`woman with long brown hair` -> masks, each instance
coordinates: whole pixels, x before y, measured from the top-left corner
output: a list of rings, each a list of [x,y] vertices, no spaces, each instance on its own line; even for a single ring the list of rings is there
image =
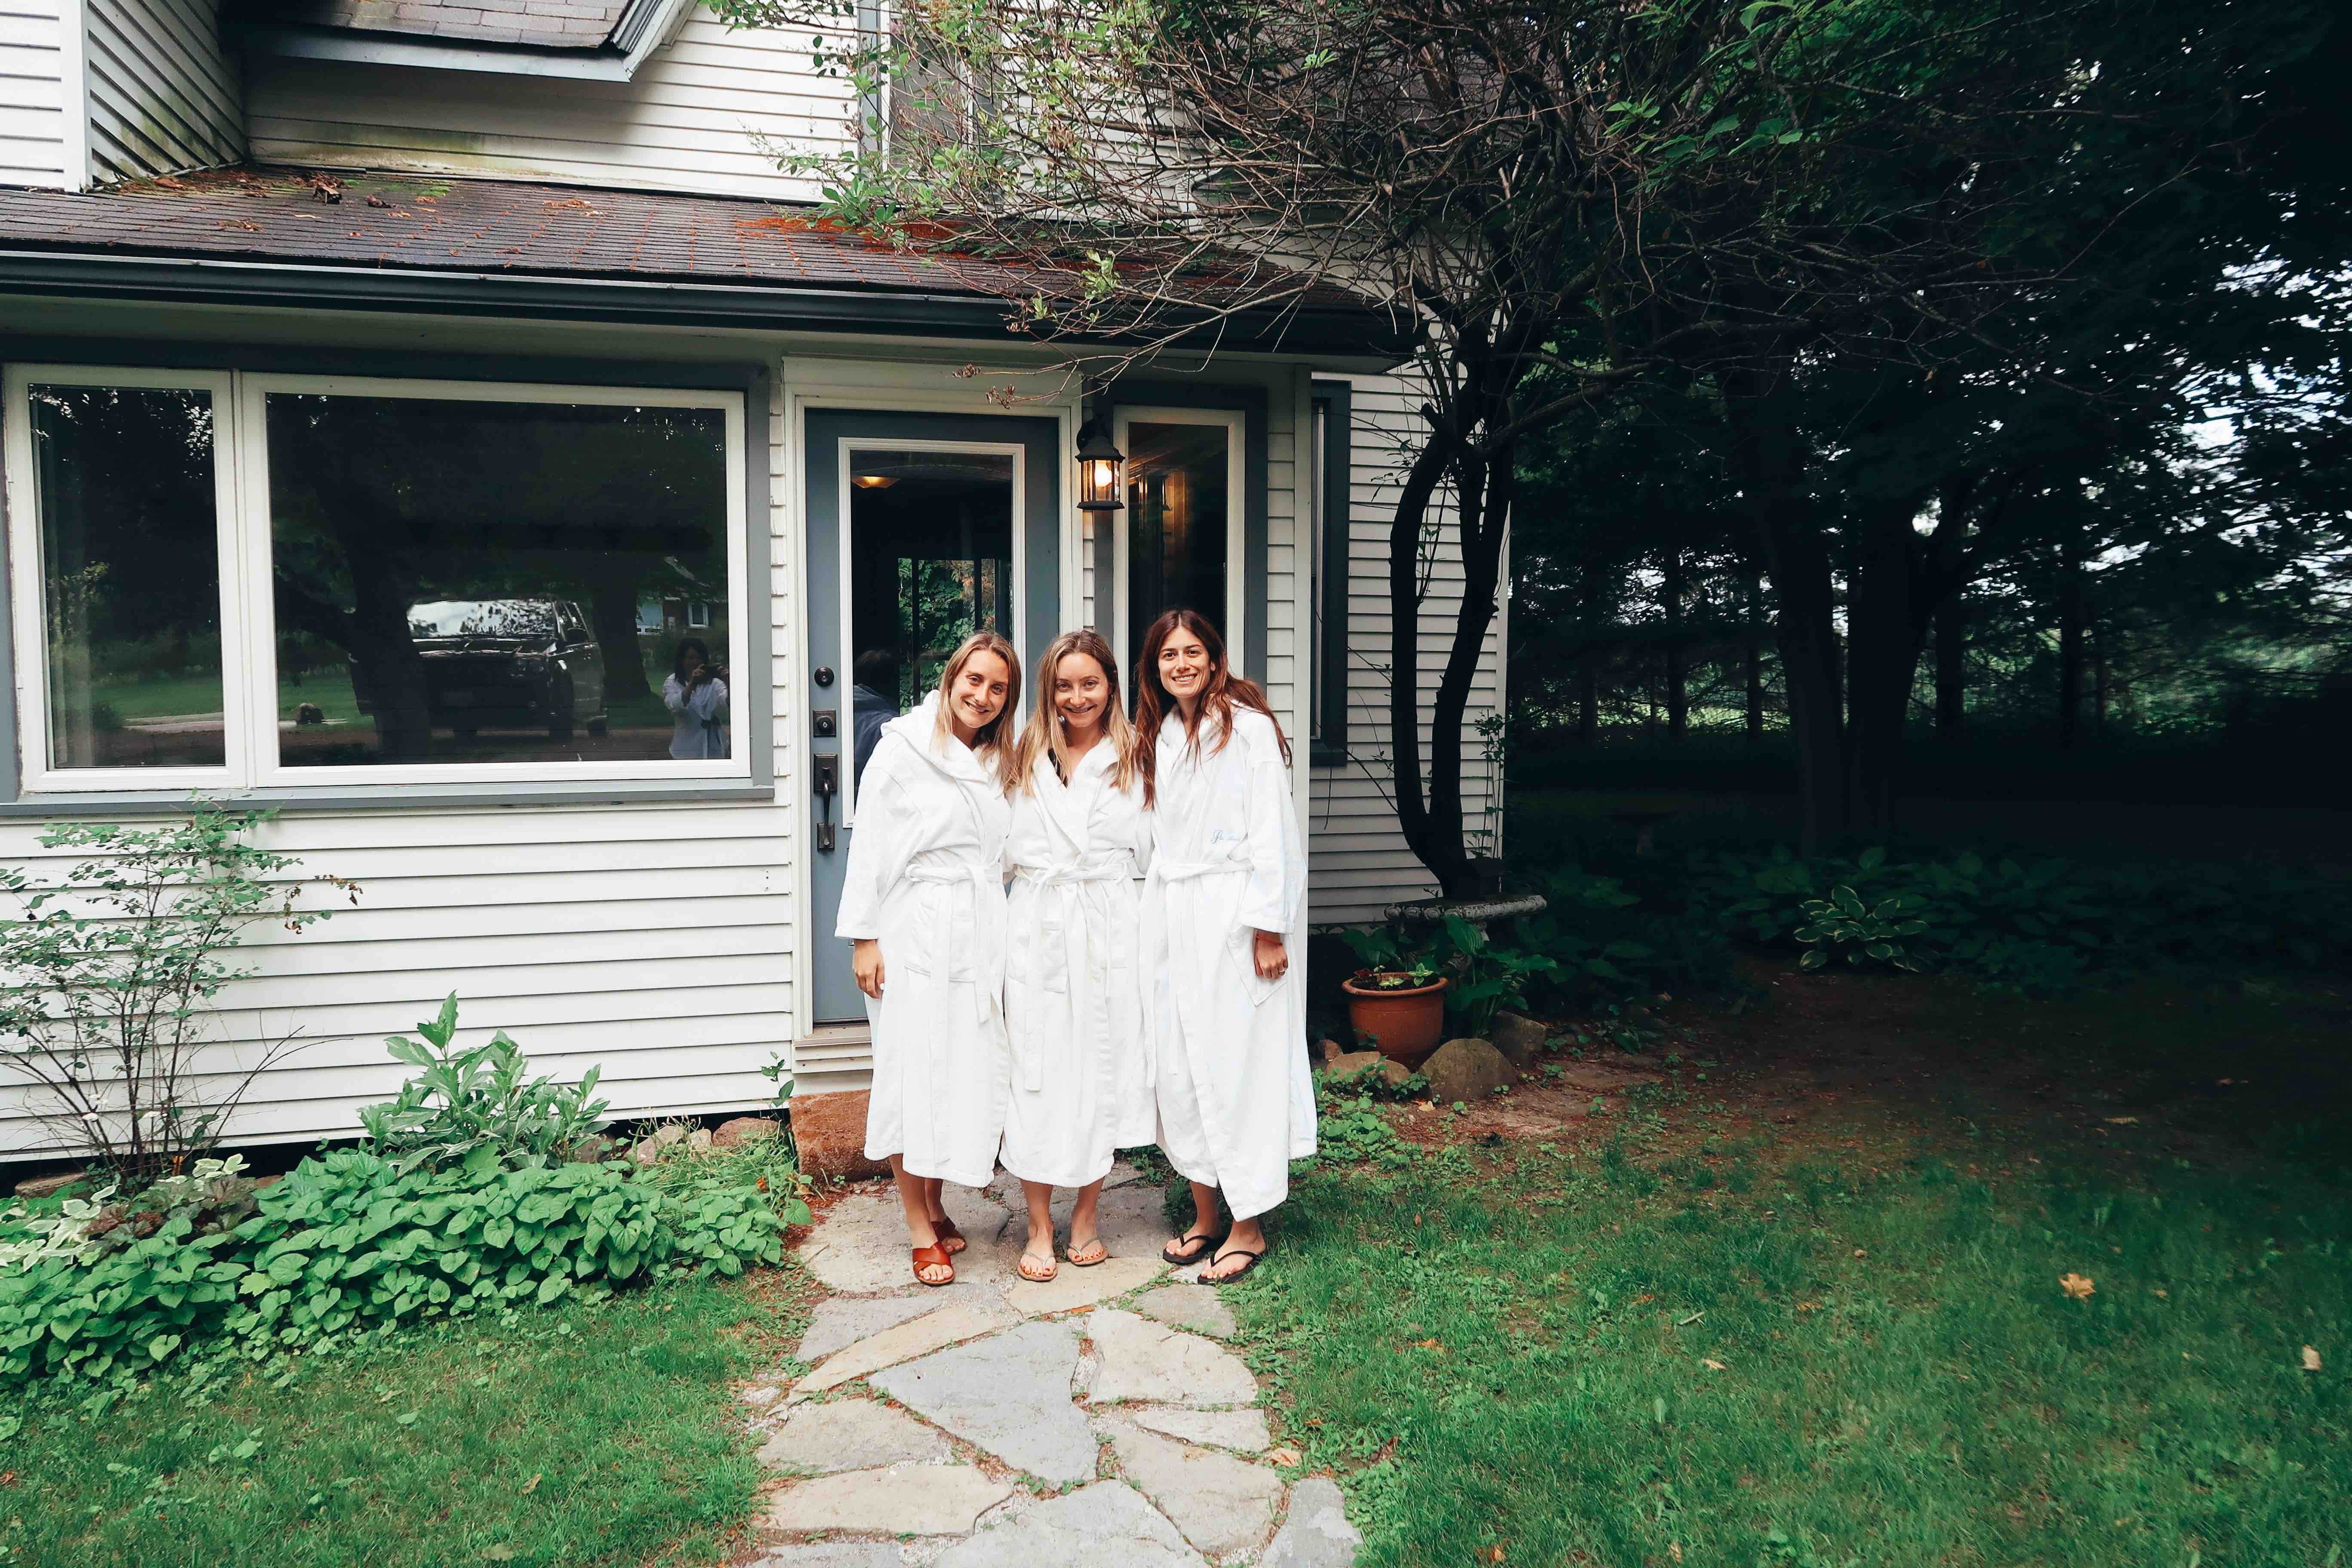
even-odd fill
[[[1051,1280],[1057,1269],[1050,1205],[1055,1186],[1077,1188],[1069,1223],[1067,1260],[1075,1267],[1093,1267],[1110,1257],[1097,1233],[1097,1203],[1117,1148],[1152,1142],[1156,1125],[1147,1075],[1139,950],[1139,866],[1149,855],[1149,830],[1132,730],[1122,709],[1116,661],[1105,639],[1090,628],[1056,637],[1036,668],[1036,702],[1008,770],[1013,816],[1005,859],[1011,873],[1005,1007],[1012,1058],[1002,1163],[1024,1184],[1030,1234],[1016,1269],[1031,1281]]]
[[[1291,956],[1303,949],[1307,867],[1291,785],[1289,745],[1259,688],[1227,669],[1222,637],[1198,612],[1180,607],[1160,616],[1144,637],[1137,718],[1139,753],[1152,809],[1153,855],[1143,897],[1143,963],[1152,987],[1147,1000],[1160,1148],[1192,1186],[1195,1217],[1162,1257],[1180,1267],[1207,1260],[1199,1279],[1213,1285],[1244,1277],[1267,1250],[1260,1217],[1287,1196],[1287,1163],[1315,1152],[1315,1107],[1305,1050],[1303,987]],[[1234,1222],[1221,1240],[1217,1227],[1220,1195]]]
[[[1004,1115],[1007,1047],[1003,1005],[1007,931],[1003,858],[1011,818],[1003,772],[1021,685],[1018,657],[1004,637],[985,630],[967,638],[950,658],[938,688],[919,708],[885,724],[858,786],[836,934],[853,942],[852,966],[872,1026],[873,1072],[865,1147],[867,1158],[888,1161],[902,1200],[916,1279],[928,1286],[946,1286],[956,1278],[951,1258],[966,1245],[941,1205],[942,1182],[983,1187],[992,1180]]]

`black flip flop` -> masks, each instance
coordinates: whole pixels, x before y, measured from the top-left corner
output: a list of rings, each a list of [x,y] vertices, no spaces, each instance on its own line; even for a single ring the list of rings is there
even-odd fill
[[[1250,1260],[1240,1269],[1221,1277],[1212,1278],[1206,1270],[1195,1279],[1195,1283],[1213,1287],[1237,1282],[1248,1275],[1266,1255],[1265,1251],[1252,1252],[1244,1248],[1234,1248],[1228,1252],[1219,1253],[1209,1261],[1212,1269],[1227,1256],[1244,1256]]]
[[[1172,1247],[1163,1248],[1161,1255],[1163,1261],[1178,1268],[1187,1267],[1201,1261],[1224,1239],[1223,1235],[1193,1235],[1188,1231],[1181,1240],[1185,1244],[1181,1253]]]

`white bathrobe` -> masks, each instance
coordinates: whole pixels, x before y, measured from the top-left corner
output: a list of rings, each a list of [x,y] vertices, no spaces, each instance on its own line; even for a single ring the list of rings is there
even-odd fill
[[[950,736],[935,740],[936,692],[919,708],[886,725],[859,787],[835,934],[845,939],[878,939],[885,971],[882,998],[866,998],[874,1061],[865,1151],[872,1160],[900,1153],[908,1173],[982,1187],[993,1177],[1010,1076],[1002,1005],[1007,936],[1003,858],[1011,816],[995,768]]]
[[[1175,1168],[1189,1180],[1219,1186],[1236,1220],[1253,1217],[1279,1205],[1287,1194],[1287,1163],[1315,1152],[1315,1106],[1305,1049],[1303,973],[1307,868],[1290,782],[1273,722],[1261,714],[1237,710],[1233,738],[1220,750],[1215,731],[1204,724],[1197,747],[1187,744],[1180,717],[1169,714],[1159,738],[1152,857],[1143,899],[1145,973],[1150,977],[1150,1019],[1160,1144]],[[1291,963],[1284,977],[1269,982],[1256,977],[1253,949],[1257,930],[1284,933]]]
[[[1005,1008],[1011,1051],[1010,1095],[1002,1159],[1015,1177],[1061,1186],[1084,1186],[1107,1175],[1117,1148],[1150,1143],[1155,1136],[1155,1110],[1149,1085],[1140,963],[1140,899],[1136,880],[1149,854],[1149,826],[1139,778],[1122,790],[1112,785],[1115,752],[1106,740],[1080,758],[1066,785],[1048,754],[1036,758],[1030,788],[1014,795],[1006,866],[1012,873]]]

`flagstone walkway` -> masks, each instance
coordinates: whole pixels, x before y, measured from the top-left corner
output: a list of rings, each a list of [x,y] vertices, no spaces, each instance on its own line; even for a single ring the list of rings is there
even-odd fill
[[[968,1239],[953,1286],[933,1289],[914,1283],[897,1200],[889,1191],[854,1193],[831,1207],[800,1253],[827,1290],[797,1353],[808,1375],[755,1380],[743,1393],[764,1465],[780,1476],[760,1523],[767,1568],[1349,1568],[1360,1541],[1329,1479],[1285,1480],[1249,1369],[1222,1343],[1234,1326],[1224,1302],[1158,1258],[1166,1237],[1160,1194],[1123,1165],[1114,1170],[1099,1214],[1111,1260],[1037,1285],[1014,1270],[1025,1230],[1009,1177],[983,1194],[949,1187],[946,1206]],[[1068,1197],[1055,1213],[1066,1246]]]

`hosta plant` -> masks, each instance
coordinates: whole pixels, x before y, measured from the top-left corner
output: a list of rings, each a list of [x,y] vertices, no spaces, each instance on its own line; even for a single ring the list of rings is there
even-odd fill
[[[1895,894],[1873,905],[1866,903],[1851,886],[1839,885],[1827,899],[1808,900],[1802,906],[1806,922],[1791,934],[1807,947],[1800,966],[1808,972],[1825,966],[1835,953],[1855,966],[1873,961],[1914,973],[1920,967],[1907,953],[1904,942],[1928,930],[1927,922],[1916,916],[1926,901],[1910,894]]]

